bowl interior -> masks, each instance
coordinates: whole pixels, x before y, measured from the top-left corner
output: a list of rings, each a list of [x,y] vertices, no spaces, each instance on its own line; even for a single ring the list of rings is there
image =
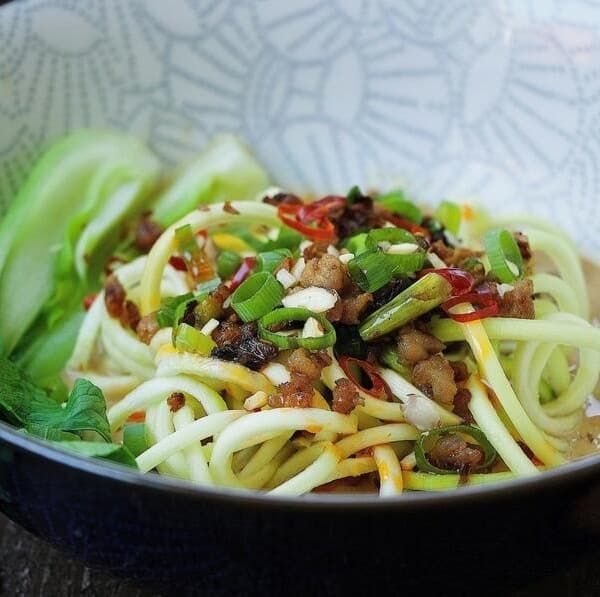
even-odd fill
[[[235,131],[247,141],[280,184],[299,190],[342,192],[357,182],[376,189],[401,184],[419,198],[435,201],[446,196],[479,200],[496,210],[525,210],[547,216],[573,233],[588,256],[600,255],[599,142],[600,45],[597,30],[590,25],[600,19],[600,9],[583,2],[529,2],[465,0],[458,7],[439,0],[400,3],[389,0],[251,0],[246,2],[173,0],[168,3],[146,0],[65,3],[61,0],[31,0],[4,7],[0,20],[0,204],[8,203],[35,157],[48,141],[78,126],[105,126],[128,130],[143,138],[168,165],[181,162],[220,131]]]

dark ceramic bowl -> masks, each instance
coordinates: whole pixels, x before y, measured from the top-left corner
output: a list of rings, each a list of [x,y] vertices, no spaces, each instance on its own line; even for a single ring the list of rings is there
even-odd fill
[[[598,104],[598,12],[589,3],[529,2],[356,0],[137,1],[66,2],[62,0],[25,0],[0,9],[0,213],[13,195],[42,146],[72,128],[102,125],[133,132],[169,163],[179,163],[221,130],[241,134],[282,185],[294,189],[341,193],[356,183],[373,186],[401,181],[423,198],[479,196],[495,209],[526,208],[561,222],[591,256],[600,254]],[[528,572],[536,553],[544,561],[548,546],[568,545],[569,534],[593,533],[600,529],[597,501],[600,484],[600,457],[576,462],[537,478],[437,494],[408,494],[394,501],[362,496],[311,496],[295,499],[206,489],[65,454],[0,424],[0,509],[39,536],[86,562],[144,582],[173,588],[194,586],[208,595],[344,593],[360,588],[375,593],[436,590],[445,595],[451,585],[479,593],[490,588],[468,584],[475,572],[501,589],[504,578]]]
[[[301,594],[312,591],[327,595],[341,594],[359,588],[389,595],[409,589],[438,590],[445,594],[466,584],[475,573],[480,580],[488,570],[497,590],[509,579],[532,573],[532,566],[553,546],[569,545],[570,536],[586,534],[591,539],[600,528],[600,515],[594,506],[600,496],[600,457],[574,462],[536,478],[478,487],[467,487],[440,494],[414,493],[386,501],[374,496],[334,496],[312,495],[301,498],[281,498],[258,493],[201,489],[183,482],[151,474],[145,476],[122,467],[64,453],[0,423],[0,509],[24,527],[92,567],[100,567],[145,584],[179,591],[196,590],[206,595]],[[503,570],[511,570],[509,577],[498,572]]]

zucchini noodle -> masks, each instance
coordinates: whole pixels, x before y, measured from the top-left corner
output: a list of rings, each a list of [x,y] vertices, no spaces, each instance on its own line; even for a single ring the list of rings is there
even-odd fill
[[[395,327],[385,317],[375,318],[364,339],[361,358],[347,358],[339,329],[359,326],[345,323],[343,284],[354,283],[353,300],[363,291],[347,265],[355,256],[334,240],[313,258],[307,254],[312,242],[269,246],[261,256],[260,243],[273,243],[283,234],[277,208],[263,203],[238,201],[201,206],[165,229],[148,254],[120,267],[114,274],[142,315],[162,322],[146,342],[106,311],[104,291],[99,293],[84,318],[65,376],[71,383],[80,374],[100,385],[110,402],[107,415],[111,431],[117,435],[132,421],[144,420],[147,446],[135,459],[140,472],[156,471],[202,486],[215,486],[293,496],[317,490],[336,491],[364,481],[384,498],[400,497],[406,491],[441,491],[535,475],[565,462],[569,443],[583,417],[586,401],[600,378],[600,330],[590,324],[587,291],[575,247],[568,238],[530,216],[491,219],[494,225],[527,224],[530,247],[549,256],[553,273],[525,271],[533,285],[535,319],[499,316],[456,322],[452,316],[473,314],[478,307],[476,295],[448,311],[443,299],[430,301],[434,312],[418,310]],[[249,284],[255,291],[245,295],[244,332],[227,339],[228,330],[242,325],[229,298],[217,306],[207,301],[220,289],[238,285],[265,263],[270,269],[262,275],[276,291],[261,303],[264,284]],[[438,397],[434,381],[423,383],[415,373],[419,362],[438,356],[453,373],[455,395],[469,395],[463,409]],[[264,312],[280,291],[289,296],[303,289],[302,325],[265,317],[266,328],[253,319],[253,310]],[[447,346],[413,362],[403,361],[395,338],[408,328],[431,334]],[[460,442],[475,455],[485,443],[485,469],[438,468],[445,441]],[[195,244],[217,273],[217,263],[228,265],[225,280],[210,280],[207,300],[205,279],[196,284],[189,270]],[[429,262],[439,269],[452,261],[431,251],[409,261],[398,257],[402,250],[420,251],[419,243],[405,242],[389,253],[390,264]],[[307,235],[326,232],[327,205],[341,206],[340,197],[323,198],[317,216],[297,228]],[[359,279],[375,286],[386,280],[387,242],[370,249],[381,270]],[[328,280],[312,275],[322,254],[327,254],[331,279],[343,267],[344,282],[324,294]],[[206,349],[181,344],[181,322],[196,331]],[[459,230],[478,244],[480,222],[464,220]],[[371,381],[347,370],[352,361],[362,361]],[[174,231],[187,227],[188,249],[183,250]],[[416,276],[408,270],[400,273],[409,291]],[[275,354],[257,364],[253,359],[274,346]],[[358,234],[349,245],[358,253],[365,241]],[[327,314],[339,308],[333,326],[323,318]],[[377,321],[385,321],[387,332],[378,338]],[[479,430],[467,442],[469,421]],[[489,261],[485,254],[479,258],[490,278]],[[423,450],[430,450],[428,469],[423,462]],[[184,302],[167,308],[169,296]],[[503,285],[498,296],[512,291],[513,285]],[[293,229],[295,221],[287,212],[285,222]],[[325,295],[331,301],[325,307],[317,301]],[[394,234],[411,239],[412,234],[405,230]],[[437,289],[450,287],[437,279]],[[501,264],[509,278],[510,264]],[[340,406],[339,395],[351,401]],[[228,356],[242,350],[244,358]],[[502,241],[514,242],[504,231]],[[316,357],[322,363],[313,373]],[[282,329],[268,328],[278,321]],[[426,293],[427,281],[418,286]]]

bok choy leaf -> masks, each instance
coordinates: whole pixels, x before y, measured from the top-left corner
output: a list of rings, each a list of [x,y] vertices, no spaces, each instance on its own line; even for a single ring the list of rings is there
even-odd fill
[[[152,218],[161,225],[168,226],[201,204],[230,200],[254,199],[258,193],[269,186],[268,176],[246,146],[234,135],[222,135],[216,139],[175,177],[170,185],[157,199],[154,205]]]
[[[159,161],[138,141],[116,132],[87,130],[74,133],[55,143],[38,161],[25,184],[10,205],[0,225],[0,331],[4,354],[10,354],[41,311],[43,322],[36,324],[38,334],[45,333],[69,314],[80,301],[91,281],[96,283],[102,264],[119,240],[117,233],[126,220],[140,211],[159,174]]]

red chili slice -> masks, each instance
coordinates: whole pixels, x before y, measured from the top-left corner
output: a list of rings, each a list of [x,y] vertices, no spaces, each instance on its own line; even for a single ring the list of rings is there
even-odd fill
[[[229,290],[232,292],[251,274],[256,265],[256,257],[247,257],[243,259],[242,263],[237,271],[233,276]]]
[[[396,226],[404,229],[414,234],[420,234],[426,238],[430,238],[431,234],[429,230],[425,228],[420,226],[409,220],[401,217],[394,214],[389,214],[385,216],[388,221],[392,223]]]
[[[172,267],[178,271],[187,271],[187,267],[185,261],[182,257],[176,255],[172,255],[169,260],[169,263]]]
[[[300,211],[307,206],[292,204],[280,204],[278,208],[278,214],[281,220],[287,225],[297,230],[307,237],[313,240],[334,240],[336,235],[334,224],[325,216],[313,221],[318,225],[314,227],[309,226],[299,219]],[[304,213],[304,218],[308,217]]]
[[[333,211],[341,208],[346,205],[346,197],[331,195],[323,198],[317,201],[312,202],[308,204],[302,205],[298,211],[298,220],[303,223],[318,221],[328,216]]]
[[[94,293],[88,295],[84,298],[82,303],[85,310],[88,311],[91,307],[97,295],[98,294]]]
[[[137,423],[144,422],[146,417],[145,411],[135,411],[127,418],[127,422],[133,423]]]
[[[442,304],[442,308],[453,320],[463,323],[477,320],[498,315],[499,311],[499,306],[496,295],[487,290],[482,292],[473,292],[464,294],[450,298]],[[453,313],[449,310],[458,304],[469,303],[476,309],[473,312],[460,314]]]
[[[377,371],[377,369],[369,362],[352,357],[346,356],[342,356],[339,360],[340,365],[344,372],[352,382],[362,391],[376,398],[387,400],[390,395],[390,391],[387,385]],[[370,379],[372,387],[368,389],[361,385],[360,380],[356,379],[351,367],[352,364],[356,364]]]
[[[431,268],[422,270],[419,274],[419,278],[429,273],[435,273],[443,277],[452,287],[452,297],[464,295],[472,290],[475,281],[472,275],[468,272],[460,268],[450,267],[452,268],[445,268],[435,269]]]

